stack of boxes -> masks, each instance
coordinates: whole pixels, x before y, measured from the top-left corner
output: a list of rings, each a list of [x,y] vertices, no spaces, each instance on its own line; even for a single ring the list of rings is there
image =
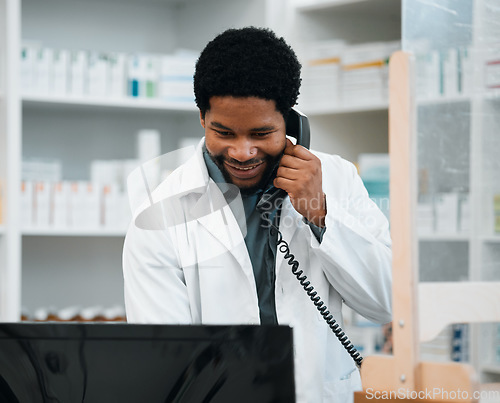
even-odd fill
[[[323,41],[316,42],[305,47],[302,52],[302,59],[304,59],[302,74],[302,81],[300,97],[300,102],[312,109],[334,109],[340,106],[341,55],[346,43],[340,41]]]
[[[472,57],[470,53],[470,49],[466,47],[460,47],[441,50],[433,50],[419,53],[416,58],[416,78],[417,82],[416,89],[416,95],[418,100],[433,100],[445,97],[450,98],[470,95],[472,91],[473,75],[473,68]]]
[[[372,43],[368,44],[352,45],[346,48],[342,56],[342,83],[341,92],[344,105],[358,105],[388,103],[388,64],[389,58],[395,51],[399,50],[401,46],[400,42],[386,42],[384,43]]]
[[[171,55],[151,54],[134,54],[77,50],[72,51],[50,48],[27,42],[22,45],[21,56],[21,73],[22,91],[25,95],[99,98],[120,99],[129,97],[133,98],[152,99],[168,102],[180,102],[193,103],[194,98],[192,82],[197,53],[188,51],[179,51]]]
[[[344,42],[331,40],[332,41],[319,41],[306,44],[299,53],[303,63],[303,81],[301,89],[300,103],[306,104],[308,109],[334,109],[340,107],[348,107],[372,104],[388,103],[388,61],[391,54],[401,47],[400,41],[352,45],[348,45]]]
[[[111,160],[93,160],[90,165],[90,180],[69,181],[62,179],[62,172],[61,163],[56,160],[23,160],[23,168],[21,188],[21,225],[24,230],[36,229],[43,230],[65,230],[69,229],[78,230],[102,230],[125,231],[131,221],[131,215],[126,186],[127,176],[142,162],[160,155],[160,133],[155,130],[141,130],[138,134],[137,159]]]
[[[46,230],[52,229],[59,230],[75,229],[80,230],[97,230],[101,229],[122,231],[126,229],[131,217],[126,194],[120,185],[115,183],[102,185],[97,181],[72,181],[60,180],[56,181],[38,180],[23,180],[21,184],[21,227],[25,230],[35,229]]]
[[[420,195],[420,199],[417,208],[417,227],[419,235],[441,234],[445,235],[468,234],[470,230],[470,210],[469,193],[455,192],[439,193],[433,196],[427,195]]]

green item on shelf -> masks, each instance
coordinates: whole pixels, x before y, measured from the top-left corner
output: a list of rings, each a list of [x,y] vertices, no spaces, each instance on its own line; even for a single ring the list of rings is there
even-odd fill
[[[495,194],[494,197],[494,209],[496,215],[500,214],[500,194]]]
[[[494,229],[495,233],[500,233],[500,194],[495,194],[493,199],[494,203]]]

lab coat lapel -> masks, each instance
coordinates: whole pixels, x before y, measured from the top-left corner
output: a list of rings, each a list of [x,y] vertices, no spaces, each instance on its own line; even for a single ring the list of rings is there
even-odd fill
[[[189,163],[190,165],[186,172],[185,178],[189,182],[191,187],[197,186],[204,181],[204,187],[202,193],[198,186],[195,193],[200,193],[198,200],[191,206],[189,214],[191,219],[195,220],[217,241],[222,245],[224,250],[230,253],[238,262],[246,276],[255,288],[255,283],[250,258],[244,242],[244,238],[238,222],[222,192],[214,181],[209,177],[207,169],[203,159],[201,142],[195,156]],[[234,200],[230,203],[241,202],[241,197],[235,201]],[[210,247],[210,243],[207,243],[206,247]],[[243,207],[241,203],[241,211],[243,211]]]
[[[222,252],[229,252],[236,260],[243,271],[250,284],[251,288],[255,289],[255,282],[251,263],[242,232],[236,219],[231,209],[227,203],[220,203],[220,198],[224,198],[223,194],[219,190],[216,184],[211,182],[213,186],[209,189],[217,189],[217,191],[208,191],[203,194],[195,205],[194,210],[199,211],[200,209],[207,210],[206,206],[211,206],[213,210],[197,219],[199,224],[204,227],[209,234],[218,242],[223,245]],[[210,195],[213,196],[219,191],[215,201],[210,199]],[[211,243],[207,242],[207,247],[210,247]]]

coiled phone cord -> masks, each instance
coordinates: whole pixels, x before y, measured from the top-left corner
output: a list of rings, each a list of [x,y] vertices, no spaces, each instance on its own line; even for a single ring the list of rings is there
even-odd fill
[[[330,313],[328,309],[309,281],[307,281],[307,276],[303,275],[303,271],[299,269],[299,263],[291,252],[288,243],[284,240],[282,235],[278,228],[273,225],[273,229],[277,231],[277,247],[284,256],[291,268],[292,273],[300,283],[321,315],[353,360],[360,369],[363,359],[363,358],[353,345],[343,330]]]

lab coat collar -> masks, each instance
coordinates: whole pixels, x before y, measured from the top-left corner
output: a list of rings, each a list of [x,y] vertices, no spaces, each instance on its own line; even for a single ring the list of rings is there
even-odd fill
[[[203,193],[209,182],[209,176],[207,168],[203,158],[202,150],[205,142],[205,138],[202,138],[198,144],[195,152],[187,161],[183,166],[183,167],[187,168],[182,170],[182,174],[179,181],[179,193],[183,194],[191,192],[199,193]]]

